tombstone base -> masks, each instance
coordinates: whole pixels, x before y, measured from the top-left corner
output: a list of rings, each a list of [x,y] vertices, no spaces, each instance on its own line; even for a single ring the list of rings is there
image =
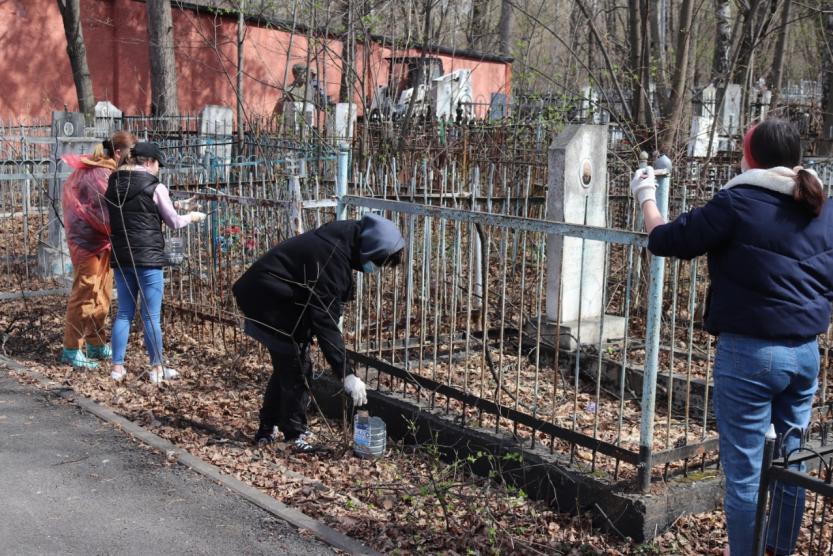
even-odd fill
[[[562,349],[576,350],[579,342],[583,345],[597,346],[600,340],[600,323],[598,318],[582,319],[580,324],[576,321],[563,322],[560,326],[553,322],[542,319],[541,339],[545,342],[553,346],[557,345]],[[604,315],[603,328],[602,332],[604,341],[622,339],[625,335],[625,317],[610,315]]]

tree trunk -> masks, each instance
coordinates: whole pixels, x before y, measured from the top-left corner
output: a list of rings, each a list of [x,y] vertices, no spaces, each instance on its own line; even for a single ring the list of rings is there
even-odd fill
[[[640,64],[641,44],[640,21],[640,0],[628,0],[628,23],[629,55],[628,60],[631,85],[631,110],[634,122],[640,122],[642,113],[643,99],[641,92],[641,75]]]
[[[245,121],[244,100],[244,61],[245,19],[244,14],[245,0],[240,0],[238,17],[237,36],[237,70],[236,81],[237,129],[237,152],[238,156],[244,156],[245,141],[244,126]],[[239,175],[242,180],[242,171]]]
[[[345,103],[354,102],[352,98],[355,68],[355,28],[353,17],[353,0],[344,0],[341,2],[342,16],[342,26],[344,30],[342,41],[342,46],[341,61],[342,69],[339,93],[340,101]]]
[[[825,12],[819,17],[822,21],[823,51],[822,59],[823,63],[823,127],[821,135],[822,139],[818,154],[822,156],[833,156],[833,57],[831,53],[833,49],[833,3],[828,2],[825,6]]]
[[[641,33],[642,37],[640,59],[640,94],[643,99],[644,107],[642,123],[651,128],[654,122],[653,103],[651,96],[650,85],[651,81],[650,68],[650,43],[651,39],[649,21],[649,11],[648,0],[640,0],[641,6]]]
[[[649,5],[650,13],[649,18],[652,43],[652,55],[655,68],[655,80],[658,99],[657,106],[658,111],[664,112],[665,104],[668,100],[667,70],[665,30],[663,24],[664,0],[650,0]],[[665,114],[661,113],[657,115],[661,117]]]
[[[735,66],[731,77],[733,83],[739,83],[742,87],[746,87],[754,49],[756,36],[756,21],[761,4],[761,0],[750,0],[748,8],[743,13],[742,22]]]
[[[770,105],[771,109],[775,108],[778,102],[782,86],[784,64],[785,52],[789,29],[789,21],[791,10],[792,0],[784,0],[782,8],[781,18],[775,50],[773,56],[773,67],[772,84],[771,88],[773,92]]]
[[[403,123],[400,129],[397,144],[397,151],[402,151],[408,135],[416,103],[417,95],[415,89],[411,97],[405,114]],[[432,0],[425,0],[424,5],[423,38],[423,46],[420,57],[424,61],[428,54],[428,42],[431,31],[431,24]]]
[[[57,0],[58,7],[62,17],[67,44],[67,52],[70,62],[77,96],[79,111],[84,113],[87,123],[93,123],[95,104],[92,82],[87,62],[86,51],[80,18],[80,0]]]
[[[511,0],[501,0],[501,7],[499,25],[499,49],[501,54],[505,56],[511,55],[511,35],[512,7]]]
[[[674,72],[667,110],[667,118],[660,145],[660,151],[666,154],[672,154],[685,111],[686,106],[689,60],[691,49],[694,4],[694,0],[683,0],[680,8],[679,27],[677,34],[677,40]]]
[[[177,72],[175,60],[173,25],[170,0],[146,0],[148,24],[149,46],[149,55],[151,70],[151,111],[153,116],[179,116],[177,88]]]
[[[726,82],[730,69],[731,61],[732,39],[732,17],[731,0],[715,0],[716,33],[715,38],[715,44],[712,68],[712,72],[710,81],[718,86]]]
[[[488,8],[488,0],[471,0],[471,13],[469,31],[467,35],[468,47],[474,50],[482,50],[484,45],[484,31],[486,27],[486,15]]]

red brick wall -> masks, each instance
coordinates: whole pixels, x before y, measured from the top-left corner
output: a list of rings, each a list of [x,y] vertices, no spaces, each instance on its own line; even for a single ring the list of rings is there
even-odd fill
[[[60,13],[54,0],[4,0],[0,5],[0,71],[4,83],[0,87],[0,120],[49,120],[52,110],[61,110],[66,103],[70,110],[78,109]],[[81,0],[83,30],[96,100],[109,100],[128,114],[150,113],[150,87],[145,4],[137,0]],[[179,104],[182,113],[197,113],[206,103],[235,107],[236,19],[174,8]],[[270,112],[280,95],[279,88],[284,82],[287,66],[307,61],[308,42],[312,42],[311,60],[331,96],[337,98],[340,79],[340,42],[318,38],[309,41],[305,36],[271,28],[249,25],[246,38],[244,94],[246,111],[255,115]],[[488,103],[492,92],[508,92],[511,70],[510,64],[441,55],[446,72],[466,67],[473,69],[474,101]],[[392,50],[376,45],[371,46],[368,68],[364,69],[365,52],[360,44],[357,55],[357,73],[364,84],[365,96],[371,92],[375,83],[386,83],[387,65],[384,59]]]

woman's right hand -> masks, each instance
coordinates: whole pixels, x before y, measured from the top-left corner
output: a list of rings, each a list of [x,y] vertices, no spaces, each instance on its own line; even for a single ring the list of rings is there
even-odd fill
[[[201,222],[205,220],[207,216],[206,213],[201,212],[197,211],[193,211],[189,213],[189,218],[190,216],[191,223],[197,223]]]
[[[630,185],[631,192],[640,205],[649,200],[656,201],[656,183],[653,166],[649,166],[642,168],[636,170]]]

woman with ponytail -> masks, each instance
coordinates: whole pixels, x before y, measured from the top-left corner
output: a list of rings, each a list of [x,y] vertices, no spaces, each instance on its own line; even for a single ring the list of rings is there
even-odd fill
[[[136,139],[131,133],[120,131],[98,146],[92,155],[65,155],[62,160],[74,170],[63,186],[62,199],[64,227],[74,272],[74,277],[66,311],[63,347],[61,361],[77,368],[97,368],[96,359],[108,359],[112,351],[105,340],[104,323],[110,308],[113,283],[113,275],[110,265],[109,214],[103,195],[106,191],[110,174],[116,169],[118,158],[136,143]]]
[[[725,554],[752,555],[756,503],[765,438],[771,423],[781,440],[780,453],[789,453],[799,446],[802,432],[808,428],[820,364],[817,336],[825,332],[830,324],[833,295],[833,210],[815,173],[800,166],[801,151],[799,134],[789,122],[770,118],[745,133],[741,174],[726,183],[712,200],[666,224],[656,207],[653,169],[637,170],[630,188],[641,205],[649,238],[648,248],[654,255],[687,259],[707,254],[711,284],[704,320],[705,330],[718,337],[714,368],[714,406],[719,434],[720,459],[726,480],[724,504],[729,541]],[[804,489],[776,484],[766,545],[768,554],[791,554],[800,528],[804,506]]]

